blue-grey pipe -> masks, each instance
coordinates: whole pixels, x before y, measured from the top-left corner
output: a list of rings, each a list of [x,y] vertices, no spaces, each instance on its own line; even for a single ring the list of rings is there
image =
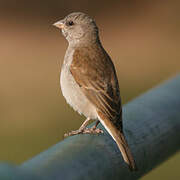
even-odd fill
[[[124,162],[116,144],[106,131],[103,135],[78,135],[68,138],[45,151],[21,165],[21,169],[31,172],[43,179],[54,180],[117,180],[121,179],[126,180],[130,180],[137,179],[165,160],[171,155],[180,149],[180,76],[175,77],[177,78],[172,79],[161,85],[149,91],[125,105],[123,108],[123,112],[124,132],[129,145],[137,164],[138,168],[138,172],[130,172],[128,168]]]

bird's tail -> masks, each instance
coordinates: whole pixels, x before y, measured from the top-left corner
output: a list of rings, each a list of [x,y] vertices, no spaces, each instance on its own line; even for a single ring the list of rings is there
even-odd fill
[[[137,170],[137,169],[134,159],[130,150],[127,143],[125,138],[122,132],[118,130],[110,120],[105,116],[104,115],[103,113],[99,112],[98,113],[98,114],[100,121],[115,141],[118,146],[120,150],[124,160],[128,165],[130,170],[133,171]]]

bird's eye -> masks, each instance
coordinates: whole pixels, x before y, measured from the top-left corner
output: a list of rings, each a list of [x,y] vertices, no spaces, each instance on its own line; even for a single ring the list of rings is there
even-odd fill
[[[68,24],[70,26],[74,25],[74,22],[73,21],[69,21]]]

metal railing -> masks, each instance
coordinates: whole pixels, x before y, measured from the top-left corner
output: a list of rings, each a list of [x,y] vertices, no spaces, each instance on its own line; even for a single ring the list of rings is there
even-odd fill
[[[147,173],[174,153],[180,149],[180,75],[175,78],[170,80],[159,86],[149,91],[125,105],[123,107],[124,132],[129,145],[136,161],[138,168],[138,172],[130,172],[123,160],[121,154],[112,138],[107,133],[100,135],[78,135],[68,138],[45,151],[18,167],[14,167],[1,164],[0,167],[0,179],[13,176],[13,180],[19,179],[58,180],[110,180],[108,179],[117,180],[121,179],[126,180],[133,180],[138,179],[146,173]]]

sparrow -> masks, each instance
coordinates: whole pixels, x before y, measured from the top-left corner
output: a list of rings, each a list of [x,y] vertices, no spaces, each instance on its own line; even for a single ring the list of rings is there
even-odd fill
[[[68,15],[63,19],[53,24],[55,26],[61,29],[62,33],[68,42],[68,47],[66,51],[60,77],[60,84],[63,96],[64,96],[68,104],[73,107],[73,109],[83,115],[87,118],[78,130],[65,134],[65,136],[69,136],[79,134],[96,134],[103,133],[102,130],[97,128],[97,126],[100,122],[115,141],[122,155],[124,160],[128,165],[131,170],[136,170],[136,165],[123,133],[122,116],[122,109],[119,86],[115,68],[111,59],[103,47],[99,39],[98,28],[95,22],[91,17],[84,13],[79,12],[75,12]],[[96,124],[91,128],[86,128],[90,120],[96,120]]]

